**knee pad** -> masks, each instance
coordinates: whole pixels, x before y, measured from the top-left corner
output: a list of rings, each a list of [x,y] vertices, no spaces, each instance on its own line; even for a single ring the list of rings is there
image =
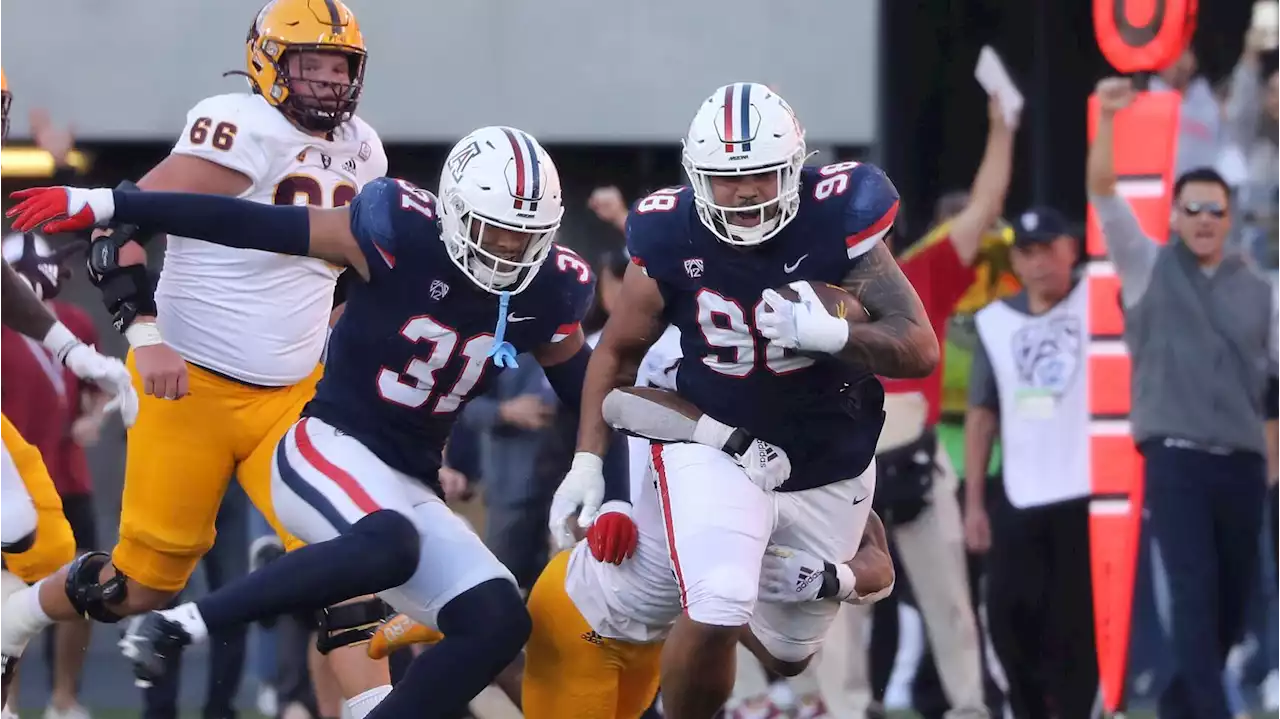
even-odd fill
[[[376,544],[376,551],[369,558],[371,562],[384,563],[396,580],[391,586],[397,586],[410,580],[417,568],[422,539],[417,528],[409,518],[397,511],[384,509],[367,515],[351,526],[351,533],[367,537]]]
[[[110,556],[103,552],[96,551],[86,553],[76,558],[69,566],[65,587],[66,594],[71,604],[80,615],[104,623],[117,623],[124,617],[113,612],[107,605],[120,604],[126,598],[127,586],[127,577],[116,567],[114,577],[104,583],[99,580],[101,568],[110,562]]]
[[[36,538],[37,532],[34,528],[32,531],[24,535],[14,542],[8,543],[3,546],[3,552],[11,554],[20,554],[28,551],[34,546]]]
[[[384,601],[375,597],[321,609],[315,616],[315,624],[317,633],[316,646],[320,654],[325,655],[335,649],[369,641],[383,621],[395,615],[395,611]]]

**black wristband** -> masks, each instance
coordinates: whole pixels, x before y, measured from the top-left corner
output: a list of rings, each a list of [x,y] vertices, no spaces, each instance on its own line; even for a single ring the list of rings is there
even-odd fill
[[[724,445],[723,451],[734,456],[739,456],[746,452],[747,449],[754,439],[751,435],[741,428],[735,428]]]
[[[824,599],[836,596],[839,591],[839,579],[835,565],[829,562],[824,562],[824,566],[821,583],[817,596],[818,599]]]

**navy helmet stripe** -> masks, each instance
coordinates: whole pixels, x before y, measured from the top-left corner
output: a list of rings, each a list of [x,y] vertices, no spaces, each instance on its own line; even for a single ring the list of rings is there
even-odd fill
[[[541,172],[540,163],[537,152],[532,139],[527,134],[521,133],[522,138],[529,154],[531,177],[531,184],[530,199],[536,200],[541,197]]]
[[[329,12],[331,29],[334,34],[341,34],[343,30],[343,25],[341,16],[334,0],[325,0],[325,4]]]

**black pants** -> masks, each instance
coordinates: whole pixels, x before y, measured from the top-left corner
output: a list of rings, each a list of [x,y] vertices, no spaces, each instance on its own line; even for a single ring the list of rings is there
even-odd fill
[[[1037,719],[1055,716],[1059,719],[1088,719],[1096,701],[1098,682],[1088,528],[1088,501],[1075,500],[1041,507],[1017,509],[1005,501],[991,517],[993,537],[987,567],[989,624],[992,642],[1009,681],[1008,702],[1017,719]]]
[[[1209,452],[1165,446],[1159,439],[1142,444],[1145,461],[1145,503],[1157,561],[1164,567],[1170,598],[1169,614],[1162,623],[1174,665],[1173,677],[1158,700],[1160,718],[1227,719],[1231,716],[1220,677],[1228,651],[1243,636],[1248,605],[1257,576],[1259,543],[1267,494],[1264,457],[1253,453],[1213,454]]]

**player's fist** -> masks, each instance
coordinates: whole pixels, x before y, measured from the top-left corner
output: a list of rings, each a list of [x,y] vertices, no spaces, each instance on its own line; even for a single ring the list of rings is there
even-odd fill
[[[825,561],[804,550],[780,545],[769,545],[763,557],[759,585],[758,600],[776,603],[799,603],[817,600],[823,583],[823,575],[826,565]]]
[[[118,411],[126,427],[131,427],[136,419],[140,402],[132,384],[132,377],[124,364],[117,359],[101,355],[88,345],[78,344],[70,349],[63,359],[64,365],[80,378],[94,383],[112,398],[105,407],[106,411]]]
[[[114,198],[112,189],[89,189],[64,186],[31,188],[11,193],[10,198],[20,202],[6,212],[6,216],[13,219],[13,229],[20,232],[31,231],[44,223],[44,232],[53,233],[86,230],[109,221],[114,213]]]
[[[771,491],[782,485],[789,477],[792,470],[788,455],[780,447],[758,439],[753,439],[742,454],[734,456],[735,461],[744,471],[747,476],[755,484],[765,491]]]
[[[759,332],[774,345],[787,349],[833,354],[843,349],[848,341],[848,325],[844,317],[838,317],[829,310],[810,283],[804,280],[789,283],[788,288],[796,294],[796,300],[789,300],[772,288],[761,293],[767,311],[761,314],[758,323]]]
[[[588,452],[576,452],[570,469],[554,494],[549,517],[549,527],[558,549],[566,549],[574,545],[576,541],[568,525],[570,519],[581,506],[577,524],[584,529],[590,527],[603,502],[605,485],[602,458]]]
[[[1102,80],[1096,86],[1095,93],[1099,100],[1101,112],[1105,115],[1112,115],[1130,105],[1135,97],[1135,93],[1132,82],[1128,77],[1110,77]]]
[[[634,554],[638,541],[638,530],[631,516],[631,506],[628,501],[614,500],[604,504],[587,532],[586,536],[589,548],[594,558],[598,561],[617,565]]]
[[[588,206],[602,221],[615,226],[625,223],[629,211],[621,192],[616,186],[597,187],[588,198]]]
[[[138,372],[142,379],[144,393],[158,398],[171,400],[181,398],[187,394],[189,385],[188,372],[185,360],[174,350],[162,343],[134,346],[134,359]],[[140,323],[135,323],[130,329],[138,327]]]

